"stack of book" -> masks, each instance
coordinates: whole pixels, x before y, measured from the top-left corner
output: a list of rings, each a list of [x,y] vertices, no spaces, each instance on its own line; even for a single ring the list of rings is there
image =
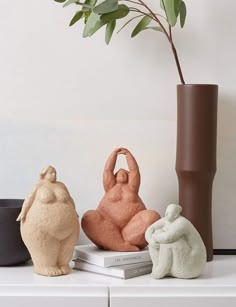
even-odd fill
[[[74,269],[115,277],[125,279],[127,279],[151,273],[152,269],[152,264],[150,256],[148,249],[136,252],[121,252],[107,251],[98,249],[94,244],[88,245],[76,246],[75,249]]]

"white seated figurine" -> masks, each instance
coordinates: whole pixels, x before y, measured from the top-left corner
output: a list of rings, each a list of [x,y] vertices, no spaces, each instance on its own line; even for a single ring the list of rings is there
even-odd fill
[[[149,250],[153,264],[152,277],[158,279],[169,276],[186,279],[198,277],[201,273],[207,260],[206,249],[201,237],[196,229],[190,221],[180,215],[182,209],[179,205],[171,204],[166,209],[165,217],[150,225],[145,234],[145,238],[149,244]]]

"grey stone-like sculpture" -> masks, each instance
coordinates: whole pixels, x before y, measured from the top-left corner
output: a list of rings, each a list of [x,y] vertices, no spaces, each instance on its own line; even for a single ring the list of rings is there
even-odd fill
[[[201,237],[196,229],[190,221],[179,215],[183,208],[174,204],[170,204],[166,210],[165,217],[150,225],[145,234],[145,238],[149,244],[149,250],[153,264],[152,277],[158,279],[168,276],[187,279],[190,278],[195,278],[200,275],[206,262],[206,249]]]

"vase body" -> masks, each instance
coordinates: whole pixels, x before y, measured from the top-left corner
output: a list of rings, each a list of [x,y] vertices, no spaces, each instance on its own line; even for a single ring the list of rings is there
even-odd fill
[[[214,178],[216,171],[216,151],[217,129],[217,109],[218,89],[218,85],[193,84],[191,85],[177,85],[177,140],[176,163],[176,169],[179,185],[179,203],[183,209],[182,213],[196,228],[200,234],[206,247],[207,253],[207,260],[210,261],[213,259],[212,219],[212,187]]]
[[[21,210],[24,199],[0,199],[0,266],[6,266],[15,265],[23,263],[27,261],[31,258],[29,253],[25,245],[22,240],[20,232],[20,223],[16,221],[17,218]]]

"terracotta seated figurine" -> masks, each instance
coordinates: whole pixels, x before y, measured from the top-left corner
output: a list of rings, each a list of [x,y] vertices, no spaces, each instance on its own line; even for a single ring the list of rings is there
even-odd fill
[[[96,210],[90,210],[85,213],[82,219],[82,228],[89,239],[100,248],[116,251],[137,251],[147,246],[144,234],[146,230],[151,224],[160,219],[160,215],[153,210],[147,210],[144,204],[138,194],[140,183],[140,176],[138,164],[132,154],[126,148],[120,148],[113,151],[106,163],[103,176],[103,182],[105,194]],[[115,175],[114,171],[118,155],[125,154],[129,170],[120,169]]]

